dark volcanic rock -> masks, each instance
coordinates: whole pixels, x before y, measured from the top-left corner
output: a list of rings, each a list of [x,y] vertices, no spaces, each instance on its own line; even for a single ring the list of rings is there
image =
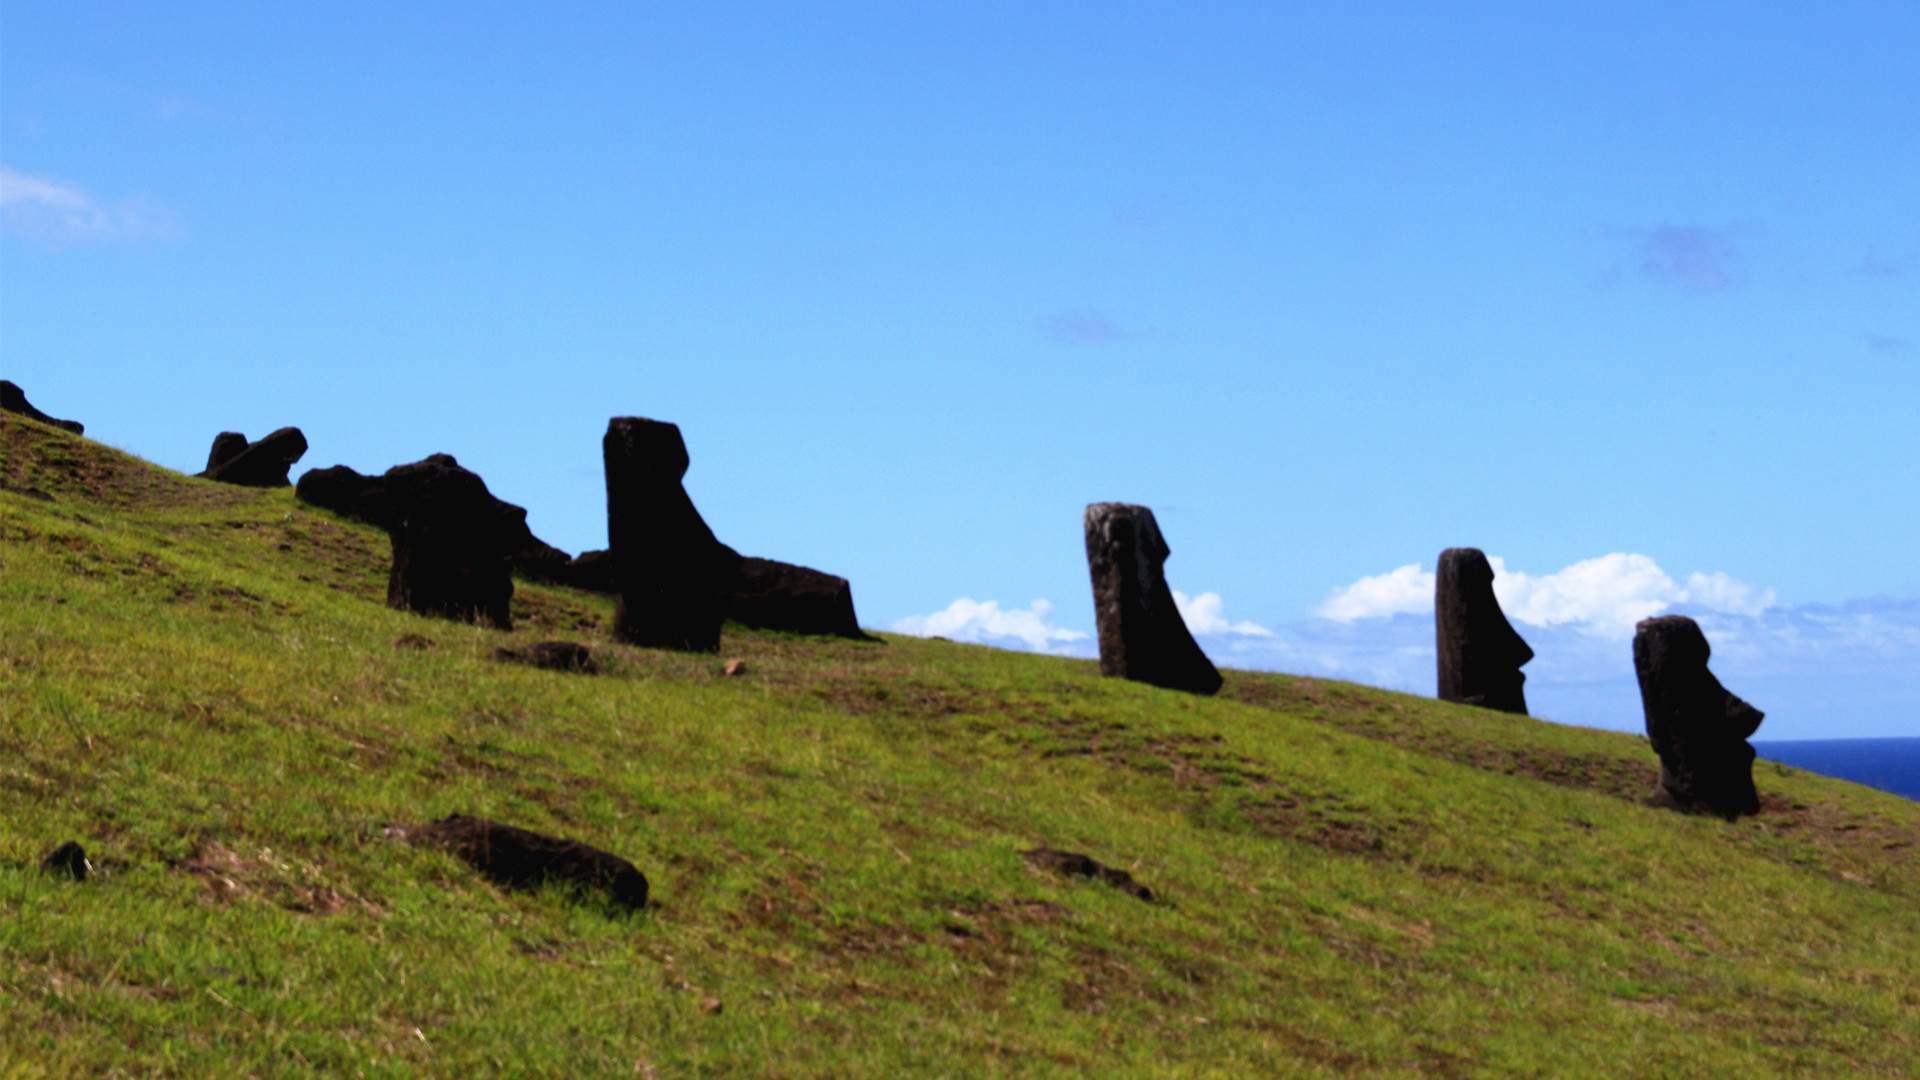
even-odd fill
[[[612,418],[603,443],[613,577],[616,588],[615,636],[639,646],[716,652],[726,607],[720,591],[743,562],[739,554],[716,539],[681,485],[690,461],[680,431],[674,424],[634,417]]]
[[[28,402],[22,389],[11,381],[0,380],[0,410],[23,415],[35,420],[61,428],[77,435],[84,434],[84,425],[77,421],[56,419],[43,413]]]
[[[459,466],[450,455],[436,454],[422,461],[394,467],[382,477],[381,523],[389,534],[393,551],[387,605],[398,609],[510,629],[512,535],[508,519],[479,476]]]
[[[580,553],[568,565],[565,583],[575,588],[604,593],[614,593],[612,553],[606,550],[593,550]]]
[[[249,443],[244,434],[237,432],[222,432],[216,436],[209,453],[206,470],[210,471],[232,459],[247,448]]]
[[[1638,622],[1633,647],[1634,662],[1642,695],[1648,736],[1662,763],[1654,801],[1677,808],[1706,810],[1728,818],[1759,812],[1759,801],[1750,770],[1756,753],[1746,741],[1757,729],[1765,714],[1726,690],[1707,668],[1710,646],[1695,621],[1683,616],[1663,616]]]
[[[648,880],[630,861],[579,841],[549,836],[512,826],[454,813],[438,821],[394,830],[410,844],[448,849],[492,881],[508,887],[527,889],[551,882],[604,893],[617,903],[635,910],[645,907],[649,889]]]
[[[526,579],[555,584],[568,584],[571,557],[564,551],[547,544],[532,533],[526,523],[527,512],[524,508],[499,500],[497,506],[511,567]]]
[[[1094,592],[1102,674],[1208,695],[1218,692],[1223,680],[1189,633],[1163,575],[1163,564],[1170,553],[1150,509],[1129,504],[1099,503],[1087,506],[1084,517],[1085,539]]]
[[[92,867],[82,846],[77,841],[66,841],[56,847],[43,858],[40,864],[42,871],[70,877],[76,881],[85,881]]]
[[[343,464],[321,469],[310,469],[301,476],[295,488],[295,495],[298,500],[365,523],[384,526],[386,520],[384,480],[380,477],[363,475]]]
[[[216,437],[209,458],[208,468],[197,475],[202,478],[241,486],[264,487],[288,486],[288,471],[308,450],[308,442],[297,427],[284,427],[259,440],[234,449],[234,440],[245,440],[239,433],[225,432]]]
[[[1519,669],[1535,655],[1505,617],[1493,592],[1494,572],[1482,551],[1472,548],[1449,548],[1441,554],[1436,576],[1435,618],[1438,665],[1438,698],[1523,715],[1528,714],[1523,691],[1525,676]]]
[[[801,566],[749,556],[724,584],[722,593],[727,617],[751,627],[808,634],[833,635],[861,641],[875,640],[859,629],[848,580]]]
[[[588,648],[578,643],[560,640],[538,642],[523,649],[495,648],[490,657],[497,661],[518,663],[549,670],[586,674],[599,674],[599,668]]]
[[[1029,864],[1037,868],[1067,875],[1102,881],[1121,891],[1147,902],[1153,902],[1154,896],[1149,888],[1135,881],[1128,872],[1104,865],[1084,854],[1069,852],[1043,847],[1022,852]]]

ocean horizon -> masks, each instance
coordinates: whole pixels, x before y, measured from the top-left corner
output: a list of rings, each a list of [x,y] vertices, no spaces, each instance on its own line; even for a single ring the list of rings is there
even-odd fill
[[[1920,738],[1851,738],[1847,739],[1751,741],[1760,759],[1776,761],[1822,775],[1850,781],[1920,801]]]

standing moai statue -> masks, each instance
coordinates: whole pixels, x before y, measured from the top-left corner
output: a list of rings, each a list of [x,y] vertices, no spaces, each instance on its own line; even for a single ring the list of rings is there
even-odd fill
[[[393,467],[360,494],[359,511],[379,522],[389,534],[392,545],[388,603],[389,607],[511,630],[510,602],[512,596],[510,534],[498,503],[479,476],[458,465],[451,455],[435,454],[419,462]]]
[[[1758,728],[1765,714],[1725,689],[1707,667],[1711,647],[1694,619],[1681,616],[1662,616],[1638,622],[1633,645],[1634,662],[1643,700],[1647,733],[1661,763],[1659,782],[1653,798],[1656,803],[1680,809],[1704,809],[1730,819],[1760,811],[1751,769],[1756,752],[1746,741]]]
[[[1194,640],[1178,610],[1162,569],[1170,551],[1148,507],[1118,503],[1098,503],[1087,506],[1084,516],[1085,540],[1094,593],[1102,674],[1200,694],[1213,695],[1222,685],[1222,677]]]
[[[717,651],[726,605],[721,589],[744,561],[738,553],[718,541],[681,486],[690,461],[678,425],[635,417],[613,417],[603,441],[612,578],[616,599],[615,634],[636,645],[695,651]]]
[[[1441,554],[1436,575],[1435,620],[1438,671],[1438,698],[1527,716],[1523,687],[1525,676],[1519,669],[1533,658],[1533,651],[1513,628],[1502,611],[1493,590],[1494,573],[1484,553],[1474,548],[1449,548]]]

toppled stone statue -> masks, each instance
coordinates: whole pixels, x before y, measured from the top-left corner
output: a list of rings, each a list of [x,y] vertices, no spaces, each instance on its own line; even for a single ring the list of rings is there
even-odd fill
[[[289,485],[288,474],[291,466],[305,454],[309,444],[298,427],[284,427],[255,442],[248,442],[243,434],[223,431],[214,440],[206,469],[197,475],[201,478],[242,486],[261,487],[280,487]]]
[[[603,442],[611,559],[615,590],[615,636],[640,646],[707,652],[717,651],[726,605],[722,590],[744,561],[736,551],[719,542],[693,505],[681,482],[690,464],[682,435],[675,424],[634,417],[612,418]]]
[[[1472,548],[1450,548],[1441,554],[1436,575],[1435,616],[1439,699],[1524,715],[1528,714],[1523,691],[1525,675],[1518,669],[1533,658],[1533,652],[1507,620],[1493,592],[1494,572],[1482,551]]]
[[[575,588],[602,593],[613,593],[612,552],[603,549],[586,551],[573,558],[567,566],[566,577],[563,583]]]
[[[1725,689],[1707,668],[1711,647],[1696,622],[1684,616],[1662,616],[1638,622],[1633,645],[1634,662],[1642,695],[1648,736],[1662,764],[1654,802],[1682,810],[1706,810],[1727,818],[1758,813],[1760,805],[1750,770],[1756,753],[1746,741],[1758,728],[1765,714]]]
[[[62,429],[77,435],[84,434],[84,425],[77,421],[55,419],[42,412],[29,403],[20,387],[11,381],[0,380],[0,411],[12,412]]]
[[[1022,852],[1026,860],[1034,868],[1103,882],[1118,890],[1150,903],[1154,901],[1154,895],[1148,887],[1134,880],[1127,871],[1105,865],[1084,854],[1043,847]]]
[[[312,469],[303,474],[295,488],[296,499],[348,517],[390,529],[386,476],[365,476],[346,466],[338,465],[322,469]],[[527,510],[494,497],[493,513],[500,519],[490,527],[496,534],[511,568],[532,580],[571,584],[571,561],[567,553],[543,542],[526,525]],[[424,460],[458,466],[451,455],[435,454]]]
[[[295,486],[295,495],[298,500],[368,524],[384,525],[384,486],[381,477],[363,475],[344,465],[306,470]]]
[[[599,674],[599,668],[589,648],[576,642],[560,640],[550,640],[536,643],[521,649],[495,648],[490,655],[491,659],[502,662],[517,663],[553,671],[583,674]]]
[[[1162,570],[1170,551],[1149,508],[1121,503],[1098,503],[1087,506],[1084,516],[1085,540],[1094,594],[1102,674],[1210,696],[1222,686],[1221,676],[1194,640],[1178,610]]]
[[[754,628],[809,634],[837,636],[859,641],[878,641],[859,628],[848,579],[800,566],[763,558],[744,557],[738,569],[719,584],[724,617]],[[616,592],[611,551],[587,551],[574,558],[553,580],[578,589],[607,593]]]
[[[837,636],[862,641],[876,640],[859,629],[848,580],[801,566],[749,556],[723,586],[725,616],[750,627],[799,633]]]
[[[437,822],[395,827],[388,832],[412,845],[447,849],[494,882],[512,888],[530,889],[549,882],[604,893],[615,903],[636,910],[645,907],[650,886],[645,876],[628,860],[579,841],[550,836],[488,820],[453,813]]]

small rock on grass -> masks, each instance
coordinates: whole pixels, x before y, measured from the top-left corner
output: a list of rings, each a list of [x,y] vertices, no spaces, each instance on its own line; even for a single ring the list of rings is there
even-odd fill
[[[40,864],[43,871],[69,877],[76,881],[85,881],[92,866],[79,842],[69,840],[59,845],[46,855]]]
[[[600,669],[586,646],[571,641],[554,640],[536,643],[523,649],[495,648],[490,657],[498,661],[524,664],[548,670],[587,674],[598,674]]]
[[[1047,870],[1067,875],[1102,881],[1119,890],[1148,903],[1154,902],[1154,895],[1149,888],[1135,881],[1128,872],[1102,864],[1087,855],[1043,847],[1022,852],[1028,863],[1038,869]]]
[[[392,645],[397,648],[419,650],[426,650],[436,647],[436,642],[432,639],[416,633],[407,633],[401,635],[393,640]]]
[[[451,852],[494,882],[511,888],[534,888],[547,881],[605,893],[614,903],[636,910],[646,907],[649,889],[647,878],[628,860],[579,841],[545,835],[517,827],[460,814],[452,814],[436,822],[392,827],[389,833],[415,846],[437,847]]]

